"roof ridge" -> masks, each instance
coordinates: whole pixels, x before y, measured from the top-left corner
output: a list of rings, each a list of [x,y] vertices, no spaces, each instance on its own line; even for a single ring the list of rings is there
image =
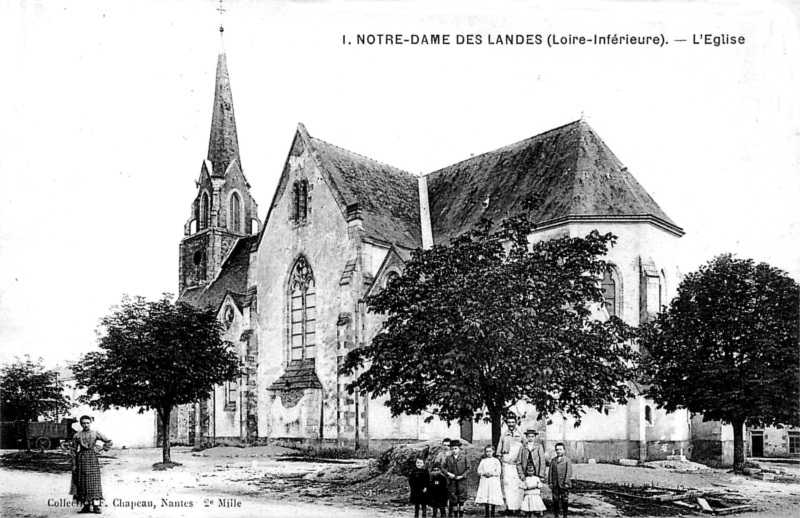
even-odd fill
[[[579,172],[583,154],[585,154],[584,147],[582,142],[583,136],[583,129],[580,123],[585,121],[582,119],[578,121],[578,127],[580,131],[578,136],[577,151],[575,154],[575,161],[572,173],[572,184],[570,192],[570,199],[568,200],[569,208],[569,213],[572,214],[575,209],[574,205],[576,195],[579,191]]]
[[[395,170],[406,175],[410,176],[412,178],[416,178],[418,177],[409,172],[384,162],[353,151],[342,147],[319,138],[308,135],[310,139],[316,140],[330,146],[351,154],[376,163],[381,165]]]
[[[501,147],[484,152],[479,154],[443,167],[424,175],[425,176],[430,176],[439,173],[445,169],[449,169],[460,164],[474,160],[486,155],[507,149],[528,141],[547,135],[547,134],[561,130],[571,125],[578,124],[582,122],[588,126],[587,122],[581,119],[579,119],[535,135],[531,136]]]
[[[210,282],[206,284],[205,289],[207,290],[218,281],[225,268],[225,266],[233,256],[236,249],[241,245],[247,244],[247,240],[257,234],[250,234],[252,235],[241,236],[237,237],[235,242],[228,250],[220,263],[220,266],[214,277]]]

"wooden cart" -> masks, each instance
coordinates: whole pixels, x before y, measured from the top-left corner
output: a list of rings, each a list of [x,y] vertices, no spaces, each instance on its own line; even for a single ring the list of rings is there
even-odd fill
[[[71,439],[75,432],[72,427],[73,423],[77,421],[73,419],[64,419],[61,423],[49,422],[31,422],[27,423],[27,436],[29,449],[35,448],[43,451],[48,449],[61,447],[60,446],[63,441]]]

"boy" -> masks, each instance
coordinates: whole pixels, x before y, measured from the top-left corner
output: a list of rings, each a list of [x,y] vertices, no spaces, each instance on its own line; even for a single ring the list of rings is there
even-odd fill
[[[517,461],[518,478],[523,481],[528,476],[536,476],[543,480],[545,471],[545,457],[543,448],[537,441],[538,432],[534,429],[528,429],[525,433],[525,445],[520,449]]]
[[[444,467],[445,459],[451,454],[450,449],[450,438],[443,438],[441,445],[441,450],[437,454],[434,461],[433,466],[437,466],[441,469],[445,468]]]
[[[568,511],[568,493],[571,486],[572,469],[570,459],[565,456],[565,446],[562,442],[555,445],[556,454],[556,458],[550,462],[550,468],[548,478],[548,483],[551,489],[552,493],[554,508],[554,515],[558,518],[559,508],[563,508],[563,516],[566,518]]]
[[[449,480],[448,485],[448,491],[450,500],[449,517],[463,517],[463,511],[462,507],[467,499],[467,482],[466,478],[471,466],[465,455],[461,452],[460,441],[456,440],[451,440],[450,445],[452,454],[445,459],[445,466],[444,471]],[[457,514],[454,514],[454,509]]]

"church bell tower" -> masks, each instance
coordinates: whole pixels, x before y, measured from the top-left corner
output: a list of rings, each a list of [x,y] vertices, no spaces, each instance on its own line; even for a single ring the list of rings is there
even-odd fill
[[[257,215],[257,205],[250,193],[250,185],[245,177],[242,169],[226,55],[221,46],[217,62],[213,110],[207,156],[201,165],[199,178],[196,182],[197,193],[191,207],[191,214],[184,227],[184,236],[179,247],[179,295],[189,288],[202,287],[213,281],[228,253],[238,239],[258,232],[260,225]],[[220,27],[220,35],[224,30]]]

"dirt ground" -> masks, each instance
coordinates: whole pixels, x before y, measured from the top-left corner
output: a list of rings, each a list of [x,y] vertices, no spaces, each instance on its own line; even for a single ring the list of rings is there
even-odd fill
[[[112,450],[109,456],[101,458],[105,504],[103,515],[115,517],[215,517],[231,518],[257,516],[274,517],[305,516],[313,518],[408,516],[414,511],[407,504],[407,480],[399,475],[380,474],[374,461],[362,460],[323,462],[279,456],[290,451],[280,448],[217,448],[195,453],[186,448],[173,448],[173,460],[183,465],[166,471],[154,471],[151,464],[160,461],[160,449]],[[700,516],[699,512],[676,505],[657,505],[617,493],[633,494],[678,487],[711,490],[731,495],[757,505],[757,511],[737,516],[795,517],[800,515],[800,484],[758,480],[718,470],[683,472],[602,464],[578,464],[574,466],[576,487],[571,496],[572,516]],[[15,452],[4,451],[3,456],[0,513],[4,517],[47,517],[70,516],[78,512],[69,497],[69,465],[53,454],[48,457],[12,461]],[[467,515],[483,516],[482,509],[470,504]],[[549,508],[550,494],[545,489],[542,496]],[[800,472],[797,464],[788,466],[787,471]]]

